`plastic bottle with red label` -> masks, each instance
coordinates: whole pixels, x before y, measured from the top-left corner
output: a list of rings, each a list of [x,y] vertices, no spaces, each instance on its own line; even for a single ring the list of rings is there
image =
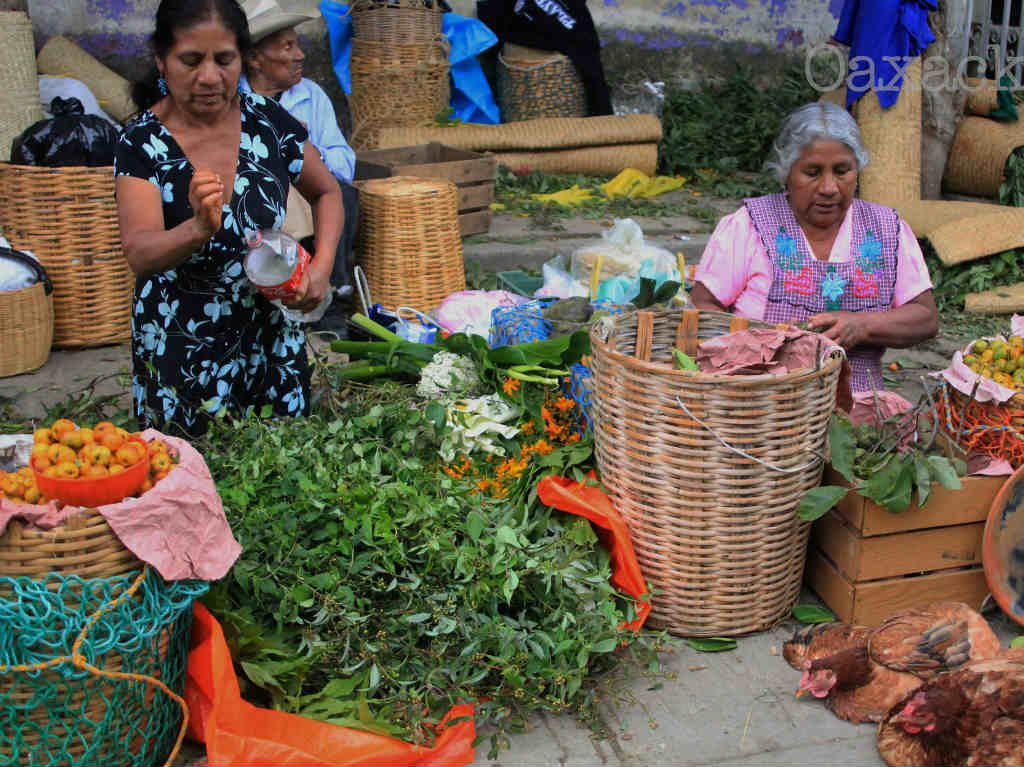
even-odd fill
[[[295,297],[303,275],[311,260],[310,254],[291,236],[279,230],[251,231],[246,240],[250,250],[245,259],[244,266],[247,277],[260,292],[280,309],[291,320],[304,323],[316,322],[322,317],[331,303],[333,291],[329,291],[321,303],[311,311],[304,313],[289,308],[282,302]]]

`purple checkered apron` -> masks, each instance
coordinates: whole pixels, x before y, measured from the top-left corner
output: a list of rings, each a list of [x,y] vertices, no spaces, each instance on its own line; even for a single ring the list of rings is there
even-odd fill
[[[815,314],[827,311],[871,312],[891,309],[897,270],[897,253],[900,225],[898,215],[890,208],[856,199],[852,203],[852,260],[835,263],[818,260],[808,249],[799,225],[784,193],[744,200],[747,210],[772,262],[772,282],[763,319],[771,323],[791,322],[800,323]],[[884,347],[864,345],[847,352],[852,371],[852,390],[858,392],[884,388],[881,364]]]

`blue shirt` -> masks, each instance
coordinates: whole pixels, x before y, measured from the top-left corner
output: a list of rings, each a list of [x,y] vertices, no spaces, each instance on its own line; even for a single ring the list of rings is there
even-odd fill
[[[326,166],[340,182],[352,183],[356,161],[355,154],[339,128],[333,106],[323,89],[311,80],[302,77],[299,83],[283,92],[279,98],[280,105],[296,119],[307,126],[310,141],[319,151]],[[239,81],[243,91],[252,91],[244,73]]]

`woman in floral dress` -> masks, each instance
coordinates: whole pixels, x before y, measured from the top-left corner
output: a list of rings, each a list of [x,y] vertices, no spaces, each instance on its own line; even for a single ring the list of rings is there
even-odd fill
[[[304,312],[317,306],[330,289],[329,278],[343,222],[340,188],[308,141],[306,129],[275,102],[237,91],[243,56],[250,46],[246,17],[235,0],[161,0],[151,41],[158,74],[132,92],[142,111],[124,130],[115,155],[116,188],[124,255],[137,277],[133,318],[133,391],[136,413],[142,424],[195,436],[204,433],[211,416],[223,408],[239,411],[269,405],[277,415],[304,415],[309,409],[310,377],[303,327],[287,318],[252,287],[242,270],[248,232],[281,227],[290,182],[312,205],[317,235],[313,259],[290,307]]]
[[[746,200],[739,210],[721,220],[708,243],[695,274],[692,298],[697,308],[730,311],[762,321],[804,323],[844,347],[852,369],[853,398],[873,398],[872,391],[884,389],[881,360],[885,347],[907,347],[936,335],[938,317],[929,276],[920,247],[908,225],[892,209],[855,198],[859,170],[867,163],[867,154],[861,144],[857,124],[849,113],[834,104],[819,102],[802,106],[786,118],[775,144],[775,160],[769,164],[785,187],[785,192]]]

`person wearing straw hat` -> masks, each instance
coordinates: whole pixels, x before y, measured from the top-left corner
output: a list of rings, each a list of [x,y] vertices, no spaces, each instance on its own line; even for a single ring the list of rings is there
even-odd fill
[[[253,48],[245,60],[240,88],[275,100],[308,128],[310,141],[320,152],[324,162],[340,184],[343,198],[345,227],[336,255],[332,281],[337,298],[348,300],[353,295],[352,278],[353,254],[358,216],[358,194],[352,183],[356,156],[341,132],[331,102],[321,87],[302,75],[304,56],[294,27],[317,16],[283,11],[276,0],[242,0],[241,5],[247,16]],[[284,229],[300,240],[313,234],[308,204],[292,189]],[[341,301],[335,301],[315,328],[341,333],[346,326]]]
[[[115,187],[124,257],[136,275],[132,340],[134,409],[142,425],[195,437],[204,433],[212,416],[223,408],[237,412],[269,406],[277,415],[301,415],[309,411],[311,379],[304,329],[259,293],[245,275],[243,264],[250,234],[281,227],[290,183],[311,204],[318,231],[312,259],[287,306],[301,312],[313,310],[328,295],[334,258],[343,225],[341,191],[300,122],[274,101],[238,89],[243,59],[251,45],[246,17],[236,0],[160,0],[150,43],[156,68],[133,89],[133,97],[142,111],[125,126],[115,151]]]
[[[855,394],[884,389],[881,360],[885,347],[909,347],[936,335],[939,322],[929,275],[919,244],[909,227],[893,209],[856,198],[858,174],[868,161],[855,120],[845,109],[832,103],[816,102],[798,108],[785,119],[774,145],[774,159],[767,164],[785,188],[784,192],[746,200],[741,208],[719,222],[707,245],[695,273],[692,298],[697,308],[730,312],[768,322],[806,323],[808,328],[822,333],[845,348],[852,371],[851,386]]]

